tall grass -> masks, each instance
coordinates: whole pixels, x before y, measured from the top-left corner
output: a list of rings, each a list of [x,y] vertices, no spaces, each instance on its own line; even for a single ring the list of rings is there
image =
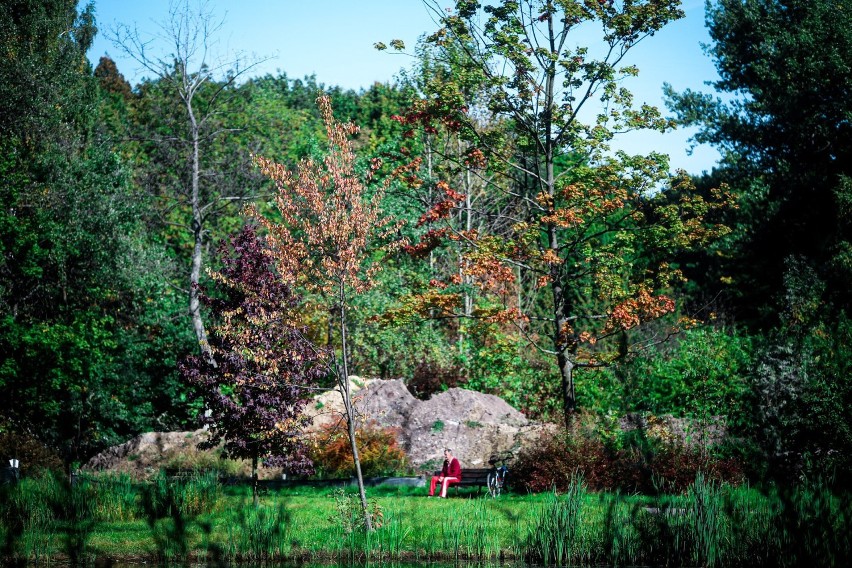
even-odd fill
[[[290,548],[290,516],[283,504],[278,506],[246,506],[240,509],[237,522],[228,525],[224,553],[225,559],[229,561],[243,561],[266,562],[286,558]]]
[[[184,481],[173,481],[159,475],[151,485],[140,485],[124,475],[78,476],[72,480],[60,475],[47,474],[37,477],[26,478],[13,487],[4,487],[0,508],[3,530],[2,556],[6,558],[45,559],[60,553],[74,562],[90,560],[92,555],[88,542],[99,523],[122,523],[144,520],[148,521],[159,552],[167,556],[186,547],[178,542],[184,538],[183,531],[165,530],[156,520],[167,517],[175,521],[172,526],[182,527],[184,518],[213,510],[221,496],[218,481],[212,475],[200,475]]]
[[[689,490],[687,500],[687,532],[691,537],[692,560],[695,564],[711,568],[721,565],[728,552],[732,537],[730,530],[729,518],[725,513],[726,508],[722,490],[718,484],[706,480],[703,474],[699,472],[694,483]]]
[[[149,517],[153,514],[158,517],[193,516],[214,511],[221,496],[221,488],[216,472],[199,472],[187,478],[171,479],[161,472],[152,479],[151,483],[144,488],[143,496],[145,518]]]
[[[155,554],[163,560],[178,560],[209,553],[211,560],[265,562],[312,558],[335,558],[345,562],[427,560],[502,560],[505,556],[547,566],[575,564],[698,566],[706,567],[848,566],[852,549],[852,505],[848,494],[832,493],[825,484],[814,481],[789,490],[737,487],[714,483],[699,475],[685,495],[645,497],[620,494],[589,494],[581,477],[574,477],[565,493],[523,496],[512,495],[500,500],[481,498],[425,499],[422,495],[403,490],[398,493],[378,492],[370,498],[375,531],[364,531],[358,495],[348,492],[313,491],[301,487],[297,492],[265,495],[259,508],[249,505],[245,494],[229,489],[224,493],[211,474],[177,481],[160,476],[146,485],[119,477],[90,479],[71,485],[62,477],[29,478],[14,487],[0,488],[0,529],[3,559],[53,560],[60,554],[69,559],[91,560],[94,540],[102,554]],[[109,543],[127,539],[130,533],[136,541],[111,551]]]
[[[473,558],[482,559],[493,559],[498,558],[501,549],[496,528],[496,517],[493,510],[494,504],[485,499],[465,500],[456,512],[442,521],[441,526],[441,544],[440,549],[445,555],[450,556],[456,560]]]
[[[555,491],[541,507],[537,516],[539,520],[536,524],[529,527],[524,546],[524,557],[529,562],[546,566],[564,566],[570,562],[575,562],[589,555],[584,553],[584,544],[581,537],[581,511],[586,491],[582,476],[575,475],[571,480],[568,489],[564,495],[557,495]]]
[[[398,506],[385,512],[384,523],[377,531],[378,551],[378,558],[383,559],[396,560],[402,558],[403,553],[407,550],[406,545],[412,537],[413,531],[411,525],[406,525]]]

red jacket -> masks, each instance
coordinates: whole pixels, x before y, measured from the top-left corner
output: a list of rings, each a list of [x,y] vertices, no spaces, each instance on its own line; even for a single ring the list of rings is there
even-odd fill
[[[460,463],[457,458],[454,457],[450,460],[444,460],[442,471],[442,477],[453,477],[457,478],[461,481],[461,468]]]

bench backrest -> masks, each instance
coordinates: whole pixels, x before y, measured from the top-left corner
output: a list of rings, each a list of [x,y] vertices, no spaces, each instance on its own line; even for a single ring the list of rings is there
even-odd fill
[[[492,472],[493,468],[461,468],[461,478],[463,483],[474,483],[478,482],[485,484],[487,480],[488,474]],[[435,471],[435,475],[440,476],[441,474],[441,470]]]
[[[488,468],[462,468],[462,479],[466,481],[472,481],[478,479],[487,480],[488,474],[492,472],[492,469]]]

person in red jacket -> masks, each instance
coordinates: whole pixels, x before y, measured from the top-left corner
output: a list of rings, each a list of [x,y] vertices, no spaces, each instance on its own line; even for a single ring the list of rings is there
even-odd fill
[[[461,481],[461,467],[459,461],[453,455],[451,450],[448,448],[443,451],[445,458],[441,472],[441,475],[432,476],[430,486],[429,497],[434,496],[435,488],[437,483],[441,483],[441,490],[440,497],[445,499],[448,486]]]

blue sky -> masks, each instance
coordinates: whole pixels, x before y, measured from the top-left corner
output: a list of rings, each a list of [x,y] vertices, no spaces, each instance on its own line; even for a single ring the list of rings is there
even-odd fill
[[[411,65],[410,57],[403,54],[376,51],[372,45],[379,41],[386,43],[395,38],[402,39],[410,52],[421,35],[438,29],[422,0],[210,0],[207,6],[225,22],[218,34],[218,50],[226,55],[238,53],[269,59],[256,68],[258,74],[284,72],[293,79],[315,74],[319,82],[358,90],[376,82],[392,82],[398,71]],[[709,90],[703,83],[718,78],[712,62],[701,50],[700,43],[710,41],[704,26],[704,0],[685,0],[683,6],[687,17],[671,24],[633,49],[630,62],[639,66],[640,76],[624,84],[634,92],[636,101],[662,106],[662,84],[669,81],[678,91],[687,88]],[[144,76],[136,63],[122,56],[121,51],[110,43],[105,33],[119,23],[135,26],[145,35],[158,32],[157,24],[167,18],[169,0],[94,0],[99,32],[88,56],[95,65],[100,56],[107,54],[116,61],[120,71],[134,84]],[[689,131],[679,130],[669,134],[643,133],[623,137],[616,145],[629,152],[661,151],[670,154],[673,168],[682,168],[692,173],[711,169],[719,154],[711,147],[697,147],[691,156],[687,155]],[[451,5],[450,0],[439,0],[442,7]]]

